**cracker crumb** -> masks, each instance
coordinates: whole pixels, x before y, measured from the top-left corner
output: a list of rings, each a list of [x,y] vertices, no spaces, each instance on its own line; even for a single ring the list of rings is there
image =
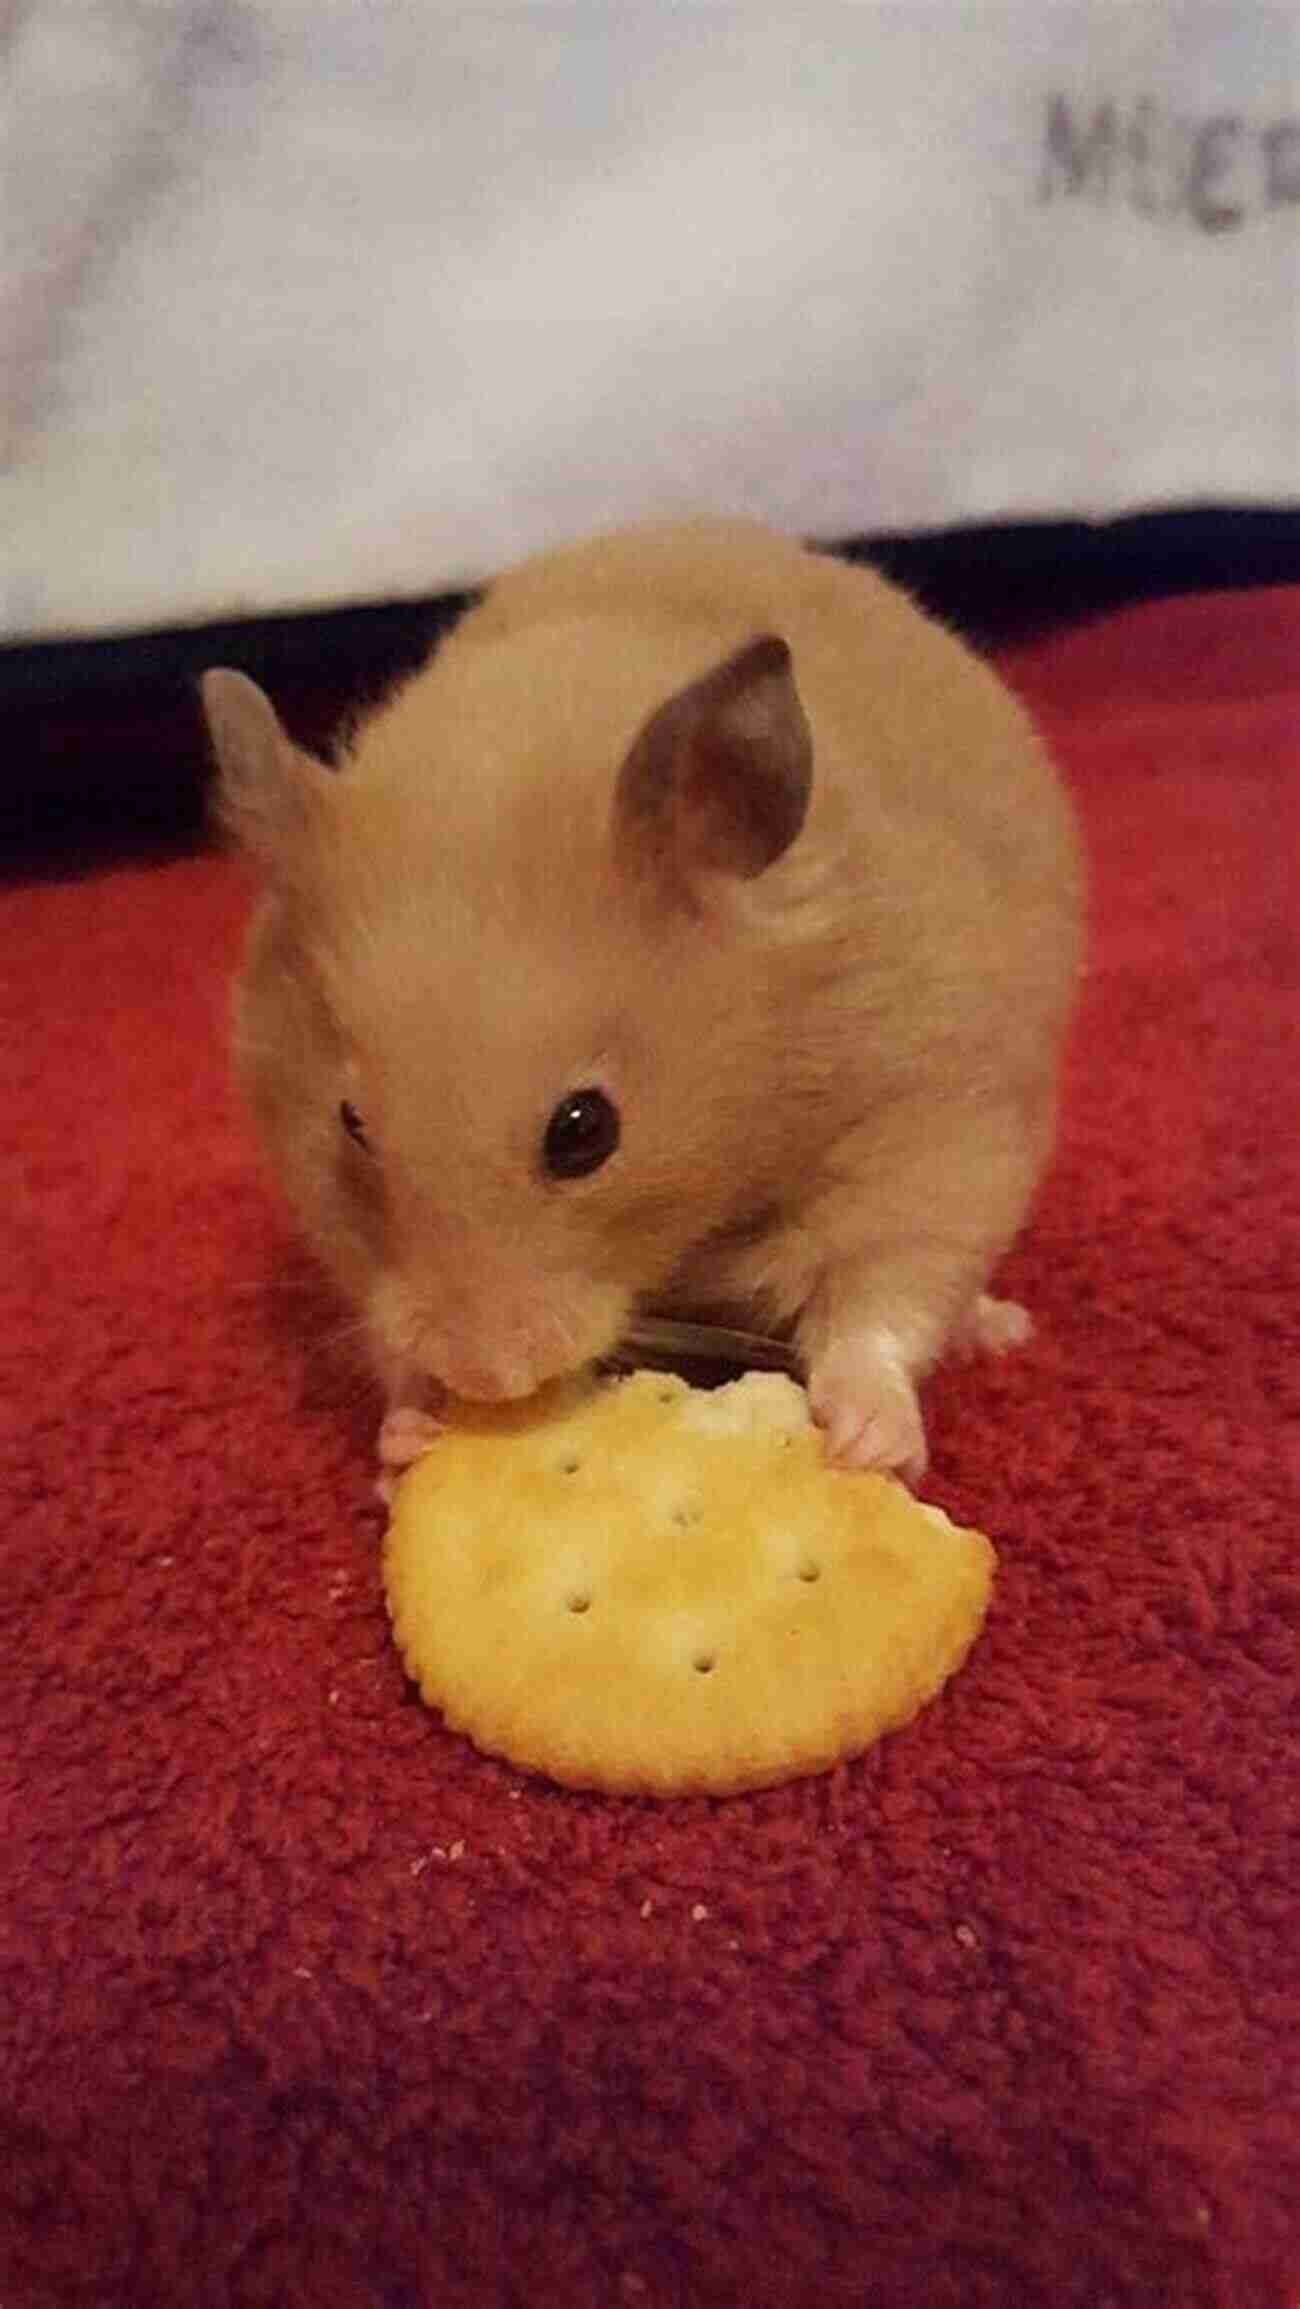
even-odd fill
[[[338,1704],[340,1697],[340,1691],[338,1687],[331,1688],[327,1696],[328,1704],[332,1707]]]
[[[175,1559],[173,1555],[169,1554],[159,1555],[157,1561],[158,1567],[164,1569],[169,1569],[173,1567]]]
[[[300,1965],[294,1967],[294,1976],[303,1980],[310,1980],[314,1978],[313,1972],[305,1966]]]
[[[978,1944],[977,1935],[973,1927],[968,1922],[961,1922],[954,1929],[954,1937],[960,1946],[966,1949],[972,1949]]]
[[[639,1913],[643,1919],[648,1919],[653,1912],[653,1903],[651,1899],[647,1898],[641,1903]]]
[[[635,2271],[628,2270],[623,2272],[620,2281],[620,2288],[624,2295],[630,2298],[639,2298],[647,2292],[647,2281]]]
[[[464,1839],[457,1839],[448,1847],[447,1858],[454,1863],[463,1857],[466,1849]]]
[[[692,1921],[699,1922],[707,1920],[710,1912],[707,1906],[702,1903],[695,1903],[690,1912]]]

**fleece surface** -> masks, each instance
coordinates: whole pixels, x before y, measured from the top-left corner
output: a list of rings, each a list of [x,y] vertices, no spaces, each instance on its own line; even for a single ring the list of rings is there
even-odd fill
[[[614,1802],[553,1791],[475,1755],[409,1697],[385,1626],[368,1458],[372,1411],[321,1347],[322,1305],[258,1181],[222,1059],[223,988],[244,904],[237,871],[211,855],[13,883],[0,896],[0,1419],[4,1510],[0,1708],[0,2301],[23,2309],[711,2309],[1283,2309],[1300,2296],[1296,1786],[1298,1421],[1300,592],[1153,603],[1009,653],[1006,668],[1043,715],[1079,798],[1093,863],[1094,944],[1056,1168],[1006,1280],[1039,1319],[1034,1345],[1002,1364],[944,1370],[929,1388],[934,1498],[998,1536],[1002,1567],[986,1631],[956,1682],[910,1729],[835,1776],[726,1804]]]

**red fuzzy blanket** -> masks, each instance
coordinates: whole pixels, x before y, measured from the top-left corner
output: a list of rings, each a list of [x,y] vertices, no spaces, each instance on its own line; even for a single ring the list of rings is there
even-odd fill
[[[4,1522],[0,1685],[0,2302],[8,2309],[800,2309],[1284,2309],[1300,2297],[1297,1722],[1300,1117],[1300,592],[1274,591],[1146,605],[1005,656],[1055,738],[1083,810],[1094,867],[1094,948],[1056,1170],[1006,1280],[1039,1318],[1034,1345],[1003,1364],[943,1371],[929,1389],[935,1496],[1002,1543],[994,1608],[966,1669],[915,1725],[835,1776],[724,1805],[609,1802],[560,1793],[476,1756],[408,1695],[385,1628],[368,1457],[372,1415],[313,1349],[314,1289],[257,1182],[221,1055],[224,988],[243,903],[236,871],[214,856],[14,883],[0,894],[0,1405]]]

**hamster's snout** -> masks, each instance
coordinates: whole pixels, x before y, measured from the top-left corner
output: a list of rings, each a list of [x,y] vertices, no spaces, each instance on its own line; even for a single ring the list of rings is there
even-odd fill
[[[450,1286],[441,1295],[408,1286],[392,1275],[380,1282],[370,1304],[370,1326],[384,1368],[422,1377],[466,1401],[497,1403],[523,1399],[551,1380],[580,1368],[610,1350],[625,1321],[624,1294],[605,1286],[553,1280],[545,1285],[510,1289],[498,1269],[474,1296]]]
[[[492,1340],[449,1326],[428,1326],[415,1333],[408,1331],[401,1343],[401,1360],[461,1400],[488,1404],[523,1399],[545,1382],[573,1364],[575,1358],[567,1340],[555,1335],[512,1338],[503,1333]],[[399,1344],[390,1332],[390,1345]]]
[[[522,1399],[533,1393],[548,1374],[521,1362],[480,1360],[444,1354],[436,1357],[436,1378],[453,1394],[466,1401],[490,1403]]]

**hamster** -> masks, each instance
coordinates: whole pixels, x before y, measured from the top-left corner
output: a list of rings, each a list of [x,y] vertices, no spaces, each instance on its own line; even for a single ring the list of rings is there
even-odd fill
[[[355,724],[330,767],[298,751],[251,680],[217,669],[201,685],[218,771],[218,809],[262,880],[234,1004],[236,1067],[271,1164],[310,1239],[357,1310],[386,1402],[380,1458],[399,1465],[427,1444],[447,1394],[487,1403],[519,1397],[610,1352],[645,1314],[710,1310],[788,1336],[831,1462],[921,1476],[927,1455],[917,1387],[947,1347],[1006,1344],[1029,1324],[985,1289],[1024,1218],[1053,1141],[1059,1063],[1080,962],[1083,871],[1068,798],[1023,711],[989,669],[882,577],[745,522],[703,519],[630,529],[539,555],[497,580],[417,673]]]

